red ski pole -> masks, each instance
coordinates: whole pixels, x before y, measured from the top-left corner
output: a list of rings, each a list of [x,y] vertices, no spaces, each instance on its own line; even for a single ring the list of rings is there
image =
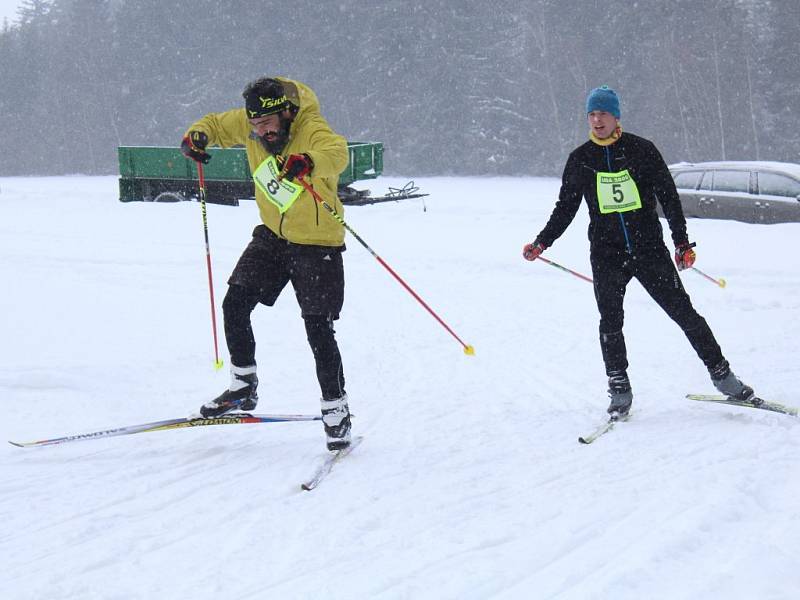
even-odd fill
[[[547,259],[541,256],[537,256],[538,260],[541,260],[548,264],[568,273],[573,275],[590,283],[594,281],[590,278],[577,272],[567,268],[553,261]]]
[[[468,355],[475,355],[474,347],[465,343],[461,339],[431,308],[371,247],[350,227],[336,211],[335,208],[332,207],[301,177],[296,178],[300,183],[314,198],[323,207],[387,270],[441,325],[462,345],[464,353]]]
[[[223,362],[219,357],[214,293],[209,239],[207,219],[206,200],[206,194],[203,164],[197,160],[196,163],[199,180],[199,194],[201,205],[204,234],[205,240],[206,258],[210,299],[215,362],[214,367],[218,370],[223,366]]]
[[[593,279],[565,267],[553,261],[547,259],[539,255],[538,259],[543,261],[548,264],[573,275],[590,283],[593,283]],[[690,268],[702,276],[722,288],[726,287],[726,282],[724,278],[716,279],[708,275],[695,267]]]
[[[726,288],[726,280],[722,278],[716,279],[708,275],[702,271],[693,266],[692,265],[691,269],[710,281],[722,288]]]

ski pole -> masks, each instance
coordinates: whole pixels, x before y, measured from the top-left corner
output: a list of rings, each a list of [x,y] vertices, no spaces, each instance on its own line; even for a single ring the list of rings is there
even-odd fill
[[[537,256],[538,260],[541,260],[548,264],[573,275],[590,283],[594,281],[590,278],[577,272],[567,268],[553,261],[547,259],[541,256]]]
[[[206,201],[206,192],[203,165],[200,161],[196,161],[197,170],[199,179],[199,195],[201,204],[203,227],[204,231],[206,255],[211,310],[215,363],[214,362],[215,369],[219,370],[223,366],[223,362],[219,357],[216,319],[211,260],[207,218]]]
[[[335,208],[331,207],[301,176],[296,178],[304,188],[311,194],[318,204],[324,208],[389,272],[443,327],[462,345],[464,353],[468,355],[475,355],[474,347],[463,342],[460,338],[400,276],[350,227],[336,211]]]
[[[592,279],[569,269],[553,261],[551,261],[539,255],[538,259],[557,268],[569,273],[588,282],[593,283]],[[710,281],[722,288],[726,288],[726,280],[722,278],[716,279],[708,275],[695,267],[690,267],[695,271]]]
[[[702,271],[693,266],[692,265],[691,269],[710,281],[722,288],[725,288],[727,283],[725,279],[722,278],[716,279],[708,275]]]

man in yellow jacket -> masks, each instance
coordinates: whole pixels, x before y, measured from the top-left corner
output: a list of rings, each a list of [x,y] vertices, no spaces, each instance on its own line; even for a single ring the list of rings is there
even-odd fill
[[[258,402],[254,336],[249,315],[258,303],[272,307],[287,283],[292,283],[316,363],[316,371],[321,390],[321,409],[329,450],[339,450],[350,444],[350,418],[341,359],[333,327],[343,305],[344,281],[342,254],[345,248],[343,225],[318,205],[313,196],[294,181],[300,177],[342,216],[343,208],[337,194],[338,178],[349,162],[346,140],[334,132],[320,113],[319,101],[313,91],[302,83],[283,78],[262,78],[248,84],[243,93],[245,107],[224,112],[208,114],[190,126],[182,141],[181,150],[189,158],[206,164],[211,157],[205,150],[210,144],[224,147],[243,145],[256,183],[256,200],[263,223],[254,228],[252,240],[241,256],[228,281],[229,287],[223,302],[224,328],[231,364],[231,385],[221,395],[200,407],[204,417],[218,416],[235,409],[252,411]]]

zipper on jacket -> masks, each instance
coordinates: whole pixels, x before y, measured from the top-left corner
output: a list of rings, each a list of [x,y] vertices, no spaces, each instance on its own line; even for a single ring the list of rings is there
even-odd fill
[[[320,224],[319,221],[319,206],[317,202],[312,197],[311,199],[314,204],[316,213],[316,224],[318,228]],[[285,214],[281,214],[279,225],[279,235],[285,239],[285,237],[283,233],[282,228],[284,222]]]
[[[628,253],[632,255],[632,250],[628,233],[626,225],[623,218],[622,213],[617,213],[620,221],[620,223],[625,240],[626,248]],[[611,163],[609,146],[604,146],[608,170],[610,172],[612,172],[612,168]]]

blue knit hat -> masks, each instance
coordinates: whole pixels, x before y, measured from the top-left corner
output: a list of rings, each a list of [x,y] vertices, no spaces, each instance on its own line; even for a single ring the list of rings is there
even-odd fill
[[[603,85],[590,91],[586,101],[586,112],[587,114],[593,111],[603,111],[611,114],[618,119],[621,117],[619,99],[615,91],[607,86]]]

